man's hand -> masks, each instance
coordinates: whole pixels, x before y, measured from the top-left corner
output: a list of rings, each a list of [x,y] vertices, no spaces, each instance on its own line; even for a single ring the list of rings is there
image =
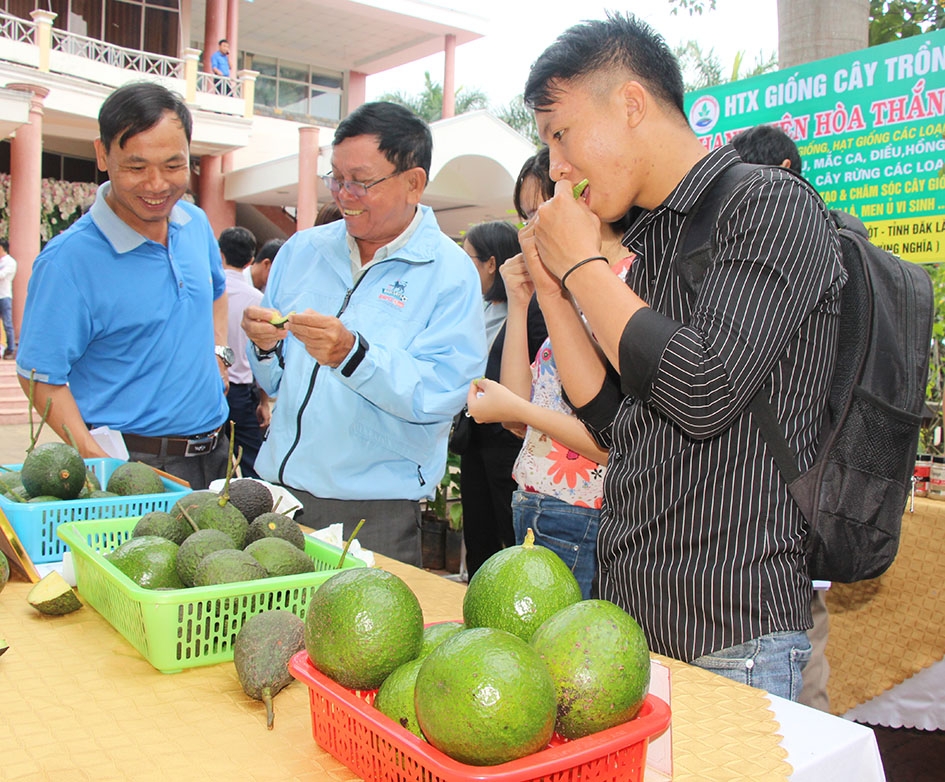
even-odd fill
[[[566,180],[560,180],[556,184],[554,197],[540,206],[531,222],[532,231],[529,238],[544,267],[555,277],[559,279],[575,264],[586,258],[600,254],[601,243],[600,220],[587,206],[583,200],[573,198],[572,183]]]
[[[260,401],[256,408],[255,414],[260,427],[262,429],[268,428],[271,422],[271,413],[268,398]]]
[[[274,326],[271,321],[281,314],[276,310],[252,305],[244,310],[241,326],[248,337],[260,350],[271,350],[285,335],[285,329]]]
[[[285,328],[303,343],[308,353],[320,363],[334,368],[340,365],[354,347],[356,340],[355,335],[345,327],[338,318],[321,314],[307,308],[303,313],[291,314]]]
[[[221,358],[218,355],[216,358],[224,389],[224,395],[228,394],[229,388],[229,380],[228,369]]]

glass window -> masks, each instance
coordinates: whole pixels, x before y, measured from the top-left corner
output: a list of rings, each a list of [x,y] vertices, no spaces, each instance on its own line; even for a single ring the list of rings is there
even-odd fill
[[[279,60],[279,75],[280,79],[285,79],[303,82],[308,82],[309,78],[309,70],[307,65]]]
[[[312,92],[310,115],[316,117],[334,120],[340,119],[341,109],[341,93],[327,93],[314,90]]]
[[[270,76],[275,77],[278,72],[277,62],[275,58],[267,57],[260,55],[247,55],[247,59],[249,63],[248,67],[259,72],[260,76]]]
[[[254,100],[255,104],[272,108],[276,108],[277,80],[273,78],[259,76],[256,81],[255,86]]]
[[[308,114],[308,88],[303,84],[299,84],[294,82],[280,81],[279,86],[279,108],[291,112],[301,114]]]

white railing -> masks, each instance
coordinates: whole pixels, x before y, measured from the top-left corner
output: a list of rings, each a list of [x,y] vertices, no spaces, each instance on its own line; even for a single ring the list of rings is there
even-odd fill
[[[216,94],[221,96],[239,98],[241,95],[240,83],[238,80],[202,72],[197,72],[197,92]]]
[[[76,56],[110,66],[143,74],[166,78],[183,78],[183,61],[180,59],[122,47],[95,39],[56,29],[52,29],[52,50]]]
[[[32,44],[34,41],[34,30],[36,26],[34,22],[26,20],[0,12],[0,39],[16,42]]]

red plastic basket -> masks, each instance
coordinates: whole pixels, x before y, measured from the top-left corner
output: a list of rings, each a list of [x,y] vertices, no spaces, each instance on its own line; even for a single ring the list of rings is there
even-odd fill
[[[372,707],[375,691],[355,691],[344,688],[317,670],[303,649],[291,659],[289,668],[293,676],[309,686],[314,740],[322,747],[367,782],[578,782],[639,782],[643,780],[648,739],[662,732],[670,723],[670,708],[663,700],[648,695],[637,717],[627,723],[572,741],[556,738],[546,749],[517,760],[493,766],[473,766],[453,760]]]

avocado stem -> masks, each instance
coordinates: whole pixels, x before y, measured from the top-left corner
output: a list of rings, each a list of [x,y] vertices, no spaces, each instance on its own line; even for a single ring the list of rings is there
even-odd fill
[[[351,544],[356,537],[361,528],[365,524],[365,519],[362,518],[358,523],[346,542],[342,552],[342,554],[338,564],[337,569],[341,569]]]
[[[524,538],[523,543],[523,547],[528,548],[533,548],[535,541],[533,530],[529,527]]]
[[[233,472],[235,471],[234,456],[234,447],[235,423],[230,419],[229,444],[228,459],[226,476],[224,486],[220,494],[220,498],[218,501],[220,507],[224,507],[229,500],[229,487]],[[236,462],[238,463],[242,456],[242,446],[240,446],[238,453]]]
[[[200,528],[198,526],[191,517],[182,504],[180,508],[181,513],[183,516],[189,523],[192,527],[194,531],[199,531]]]
[[[271,688],[267,686],[263,688],[261,692],[262,700],[265,705],[267,714],[267,729],[273,730],[274,716],[273,701],[271,692]]]

